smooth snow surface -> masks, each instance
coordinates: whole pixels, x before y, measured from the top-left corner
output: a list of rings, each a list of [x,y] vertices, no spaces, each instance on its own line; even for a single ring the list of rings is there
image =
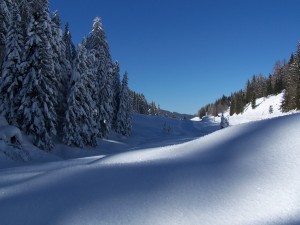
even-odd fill
[[[186,138],[194,132],[203,137],[185,143],[163,147],[157,147],[154,140],[164,135],[166,144],[177,143],[167,132],[154,134],[155,122],[149,123],[142,133],[133,133],[133,138],[140,148],[129,151],[130,141],[126,139],[117,141],[107,141],[127,150],[123,153],[36,164],[0,170],[0,224],[7,225],[27,224],[36,225],[128,224],[145,225],[165,224],[226,225],[267,225],[300,224],[300,130],[299,126],[300,114],[286,116],[257,122],[233,126],[205,136],[200,135],[200,127],[208,133],[217,125],[209,119],[205,122],[168,122],[172,128],[174,137],[182,136]],[[143,142],[142,134],[148,140],[153,140],[153,146]],[[136,119],[136,124],[146,120]]]
[[[132,136],[128,138],[113,133],[107,140],[99,140],[99,148],[79,149],[58,145],[51,154],[39,150],[33,146],[30,136],[24,136],[23,148],[33,158],[31,163],[18,162],[12,159],[19,154],[17,150],[0,141],[0,196],[0,224],[7,225],[78,225],[118,224],[141,225],[180,224],[211,225],[300,225],[300,130],[299,126],[300,114],[287,115],[282,113],[279,108],[282,97],[281,95],[258,99],[256,109],[247,106],[243,114],[229,117],[228,112],[224,115],[229,118],[230,127],[220,130],[220,117],[204,117],[201,121],[196,118],[192,120],[177,120],[150,116],[134,115]],[[274,112],[269,112],[271,104]],[[4,119],[0,124],[6,124]]]

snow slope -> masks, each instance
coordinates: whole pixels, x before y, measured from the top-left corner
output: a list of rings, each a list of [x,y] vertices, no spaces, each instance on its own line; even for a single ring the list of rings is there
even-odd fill
[[[281,111],[281,103],[283,99],[283,93],[280,93],[280,94],[256,99],[256,106],[253,110],[251,104],[252,103],[250,103],[246,105],[243,113],[239,114],[235,114],[231,116],[230,115],[229,113],[230,109],[227,110],[229,111],[224,112],[224,116],[229,120],[230,124],[230,125],[234,125],[246,123],[256,121],[279,117],[282,116],[289,115],[295,113],[297,113],[297,111],[284,112]],[[220,123],[221,121],[220,115],[217,117],[213,117],[211,116],[205,117],[201,120],[199,117],[195,117],[190,120],[194,121],[201,121],[206,120],[209,118],[215,122]],[[270,107],[272,107],[272,112],[270,112]]]
[[[57,144],[55,148],[50,154],[40,150],[31,144],[32,142],[30,138],[25,136],[23,145],[25,150],[29,152],[34,162],[60,161],[61,160],[95,156],[105,156],[130,151],[137,149],[142,149],[172,145],[195,139],[213,132],[219,129],[219,124],[208,122],[201,123],[188,120],[182,120],[166,118],[154,116],[149,116],[134,114],[133,117],[133,128],[131,137],[126,137],[113,133],[106,140],[98,140],[99,144],[98,148],[84,148],[84,149],[65,146],[61,144]],[[1,154],[1,147],[0,150],[0,168],[12,166],[14,166],[21,163],[11,161]]]
[[[231,116],[229,116],[229,111],[225,113],[225,116],[229,117],[230,124],[233,125],[244,123],[261,120],[273,118],[281,116],[288,115],[294,113],[293,111],[288,113],[283,113],[281,110],[281,104],[283,96],[283,93],[281,93],[275,96],[269,96],[266,98],[260,98],[256,100],[256,106],[253,110],[250,103],[246,105],[246,106],[243,113],[241,114],[235,114]],[[271,105],[273,111],[271,114],[269,110]]]
[[[9,225],[26,224],[34,225],[47,224],[55,225],[100,224],[185,224],[218,225],[267,225],[300,224],[300,141],[299,114],[234,126],[224,129],[186,143],[164,147],[150,148],[140,142],[142,150],[130,151],[105,157],[99,156],[4,169],[0,170],[0,212],[1,224]],[[143,134],[147,137],[148,128]],[[124,139],[125,145],[130,144]],[[150,124],[149,130],[154,129]]]

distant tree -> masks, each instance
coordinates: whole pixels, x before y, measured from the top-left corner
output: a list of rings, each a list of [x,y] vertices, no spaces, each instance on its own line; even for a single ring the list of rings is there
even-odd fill
[[[252,109],[255,109],[256,107],[256,97],[255,93],[252,95],[251,104]]]
[[[230,112],[230,116],[232,116],[235,112],[236,114],[236,109],[235,111],[236,107],[235,95],[233,94],[231,94],[231,99]]]
[[[116,127],[116,132],[121,134],[125,136],[130,136],[132,127],[131,120],[132,101],[129,94],[128,83],[128,77],[126,72],[123,78],[121,90],[119,99],[120,99],[117,116]]]
[[[158,109],[155,103],[155,102],[152,101],[149,105],[148,114],[151,115],[158,115]]]
[[[206,117],[206,112],[205,107],[202,107],[198,112],[198,116],[201,120],[205,115]]]
[[[272,90],[272,94],[279,94],[284,89],[283,84],[284,71],[286,66],[285,64],[279,61],[278,60],[275,64],[273,71],[273,74],[271,78]]]
[[[141,114],[145,114],[144,115],[148,114],[148,112],[149,106],[145,96],[143,94],[137,93],[133,91],[129,90],[131,98],[132,98],[133,109],[133,113],[134,112]]]
[[[299,102],[299,98],[298,98],[300,90],[299,86],[300,74],[299,68],[300,64],[300,52],[298,51],[294,58],[292,63],[288,66],[288,69],[287,74],[285,78],[285,84],[286,88],[282,105],[283,110],[286,111],[297,109],[299,105],[300,106]],[[299,46],[298,44],[298,48],[299,50]]]
[[[251,84],[250,80],[248,80],[246,85],[245,94],[245,101],[248,103],[252,101],[253,91],[254,93],[252,82]]]
[[[116,130],[117,113],[118,113],[120,101],[121,82],[120,79],[120,67],[118,62],[115,62],[113,65],[112,81],[113,97],[112,105],[113,107],[113,122],[112,120],[113,129]]]
[[[274,93],[272,85],[272,76],[271,73],[266,81],[266,95],[268,96],[273,94]]]

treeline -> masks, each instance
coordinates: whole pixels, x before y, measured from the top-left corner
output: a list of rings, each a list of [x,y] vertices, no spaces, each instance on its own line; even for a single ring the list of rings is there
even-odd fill
[[[144,95],[145,94],[138,93],[130,90],[130,94],[132,101],[132,108],[133,112],[140,114],[156,116],[178,119],[190,119],[194,116],[192,115],[184,114],[175,112],[171,112],[167,110],[161,109],[159,104],[157,104],[153,101],[149,102]]]
[[[0,5],[0,64],[1,68],[0,79],[0,111],[6,118],[9,123],[18,127],[28,134],[32,135],[36,146],[47,151],[53,150],[55,138],[61,138],[62,142],[70,146],[76,146],[80,147],[97,145],[96,137],[104,138],[113,130],[124,135],[131,135],[131,117],[132,101],[128,86],[128,75],[124,75],[121,82],[119,63],[112,61],[106,36],[100,18],[95,19],[88,37],[83,39],[76,49],[73,43],[68,23],[62,32],[60,18],[57,12],[50,16],[49,9],[49,4],[47,0],[1,0]]]
[[[296,52],[291,54],[291,56],[288,62],[276,62],[274,68],[273,73],[266,77],[261,74],[252,76],[252,79],[247,81],[245,88],[233,93],[228,97],[224,96],[212,104],[209,104],[201,108],[198,112],[198,116],[201,118],[206,115],[212,115],[216,116],[220,113],[222,113],[230,108],[230,115],[243,113],[244,109],[247,104],[251,103],[252,108],[255,108],[257,98],[266,97],[270,95],[275,95],[284,92],[283,99],[281,103],[281,107],[282,111],[287,112],[293,110],[300,110],[300,44],[299,42]]]
[[[133,112],[140,114],[148,115],[152,115],[156,116],[159,115],[160,108],[158,104],[157,106],[156,103],[152,101],[149,103],[144,95],[145,94],[138,93],[134,91],[130,91],[130,95],[132,100],[132,108]]]

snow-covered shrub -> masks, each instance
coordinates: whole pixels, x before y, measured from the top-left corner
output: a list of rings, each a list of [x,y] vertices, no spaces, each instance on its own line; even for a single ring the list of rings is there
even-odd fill
[[[8,124],[5,118],[1,115],[0,116],[0,152],[1,152],[8,158],[12,160],[19,161],[30,161],[31,159],[30,155],[29,154],[22,146],[22,135],[21,131],[17,127],[9,125]]]
[[[222,128],[220,129],[225,128],[229,126],[229,122],[227,118],[226,119],[222,113],[221,120],[220,126]]]
[[[17,127],[9,125],[5,125],[0,127],[0,140],[2,140],[7,143],[19,145],[21,146],[22,142],[22,136],[21,131]]]

